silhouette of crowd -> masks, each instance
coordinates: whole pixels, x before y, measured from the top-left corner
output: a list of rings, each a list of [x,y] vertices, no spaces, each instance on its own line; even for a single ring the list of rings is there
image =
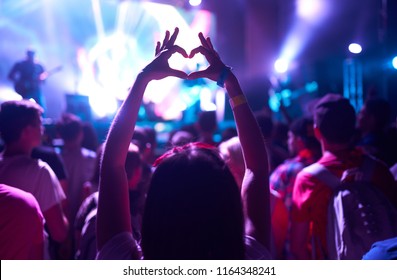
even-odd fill
[[[0,164],[0,259],[156,259],[336,259],[330,246],[333,241],[327,234],[330,206],[334,200],[334,190],[329,181],[322,179],[316,167],[321,166],[338,180],[358,180],[348,173],[352,170],[365,170],[366,183],[382,195],[390,208],[383,216],[397,217],[397,126],[388,101],[378,97],[368,98],[358,114],[346,98],[337,93],[322,93],[309,114],[283,123],[274,120],[272,115],[265,110],[253,112],[236,75],[223,61],[214,48],[211,39],[199,33],[200,44],[189,53],[176,43],[179,31],[178,27],[171,33],[167,31],[163,40],[155,45],[155,57],[137,76],[110,126],[106,139],[101,143],[91,124],[70,113],[64,113],[54,126],[57,139],[61,140],[57,145],[43,136],[45,132],[42,120],[43,108],[32,100],[4,101],[0,108],[0,131],[2,142]],[[235,122],[233,126],[220,131],[214,111],[202,112],[195,123],[183,126],[170,132],[167,143],[161,148],[154,128],[138,124],[138,113],[146,88],[151,81],[165,79],[169,77],[190,80],[203,78],[218,84],[227,94]],[[366,245],[363,252],[357,252],[357,259],[397,259],[397,225],[392,225],[380,235],[376,235],[371,245]],[[171,68],[168,61],[174,54],[188,59],[200,54],[205,57],[209,65],[206,69],[190,73]]]

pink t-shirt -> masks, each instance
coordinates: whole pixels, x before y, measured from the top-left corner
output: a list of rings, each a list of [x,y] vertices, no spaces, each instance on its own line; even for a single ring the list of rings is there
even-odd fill
[[[44,239],[43,217],[37,201],[30,193],[0,183],[0,259],[5,260],[43,259]]]

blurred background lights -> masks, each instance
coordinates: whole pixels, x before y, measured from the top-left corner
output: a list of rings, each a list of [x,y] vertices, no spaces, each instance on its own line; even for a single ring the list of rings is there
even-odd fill
[[[351,53],[357,54],[361,53],[362,49],[361,45],[360,45],[356,43],[351,43],[348,48]]]
[[[393,68],[397,70],[397,56],[395,56],[392,61]]]
[[[287,72],[288,68],[289,65],[287,61],[283,59],[279,59],[275,61],[274,68],[276,72],[282,74],[280,73],[284,73]]]
[[[327,1],[321,0],[296,0],[296,12],[298,17],[307,21],[314,22],[322,18],[326,12],[327,11],[326,2]]]
[[[199,6],[202,2],[202,0],[189,0],[189,4],[192,6]]]

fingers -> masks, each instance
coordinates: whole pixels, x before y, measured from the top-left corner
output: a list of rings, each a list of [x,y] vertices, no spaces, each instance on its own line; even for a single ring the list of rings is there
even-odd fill
[[[172,34],[170,38],[170,33],[167,29],[164,39],[161,45],[159,42],[158,42],[156,46],[156,55],[162,50],[169,48],[171,48],[174,44],[176,40],[177,36],[179,32],[179,28],[176,27],[173,34]]]
[[[211,50],[214,50],[213,44],[212,43],[210,37],[207,37],[206,42],[207,40],[208,45],[209,45]]]
[[[209,46],[210,46],[211,50],[216,57],[220,59],[220,57],[218,53],[216,52],[214,48],[211,40],[210,37],[206,37],[208,38],[206,39]]]
[[[169,76],[173,76],[183,79],[187,79],[188,77],[188,75],[184,72],[179,70],[173,69],[171,67],[169,74]]]
[[[162,46],[164,46],[169,42],[170,34],[170,33],[167,29],[164,40],[163,41]]]
[[[183,57],[188,58],[190,58],[189,57],[186,51],[181,47],[177,45],[174,45],[172,46],[163,52],[166,59],[169,59],[173,54],[178,53],[182,55]]]
[[[190,73],[187,78],[190,80],[194,80],[200,78],[206,78],[208,74],[206,73],[209,71],[205,70],[200,70],[202,71],[198,71]]]
[[[179,53],[186,58],[188,58],[189,57],[186,51],[181,47],[177,45],[174,45],[171,49],[172,54],[176,53],[177,52]]]
[[[189,55],[189,58],[193,58],[197,53],[201,53],[202,54],[206,57],[208,57],[210,54],[208,50],[204,47],[202,46],[200,46],[196,48],[191,51]]]
[[[176,27],[174,32],[168,42],[167,45],[170,46],[174,45],[175,42],[179,32],[179,28]]]
[[[160,48],[161,48],[160,42],[157,42],[155,50],[155,55],[156,55],[160,52]]]
[[[201,31],[198,35],[202,46],[208,49],[210,49],[210,46],[204,36],[202,32]]]
[[[192,49],[189,55],[189,58],[193,58],[196,54],[201,52],[200,50],[201,46],[193,49]]]

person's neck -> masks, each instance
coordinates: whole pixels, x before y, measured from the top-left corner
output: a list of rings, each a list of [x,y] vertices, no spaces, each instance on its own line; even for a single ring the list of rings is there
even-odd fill
[[[68,142],[64,142],[64,146],[63,147],[65,150],[72,151],[80,150],[81,148],[81,144],[74,141],[66,141]]]
[[[22,155],[31,156],[31,153],[33,149],[32,147],[28,147],[19,145],[6,145],[3,153],[4,157],[9,157],[13,156]]]
[[[323,142],[321,143],[322,147],[322,151],[324,155],[327,152],[329,152],[336,155],[343,154],[351,150],[352,148],[353,147],[349,144],[351,143],[339,144]]]
[[[211,132],[201,132],[199,138],[201,142],[210,143],[214,142],[213,141],[213,133]]]

